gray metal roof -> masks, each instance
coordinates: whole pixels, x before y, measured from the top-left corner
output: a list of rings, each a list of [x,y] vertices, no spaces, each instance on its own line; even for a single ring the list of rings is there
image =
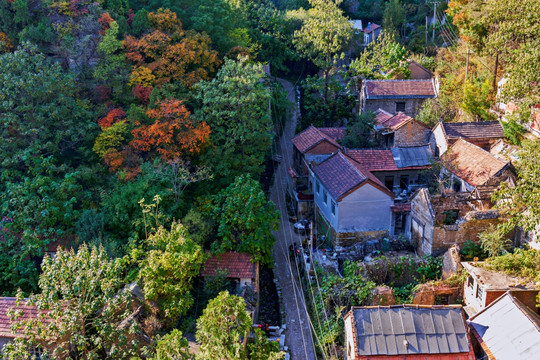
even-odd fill
[[[505,360],[538,359],[540,356],[540,317],[507,292],[507,293],[498,299],[492,304],[471,318],[469,322],[473,327],[497,360]]]
[[[425,146],[396,147],[391,149],[396,165],[399,168],[407,167],[424,166],[429,166],[433,161],[433,157],[431,149],[429,145],[423,145]]]
[[[356,307],[351,310],[356,325],[357,337],[357,355],[390,355],[413,354],[433,354],[466,353],[470,351],[470,346],[463,315],[462,308],[456,306],[436,307],[417,307],[413,305],[402,305],[386,307]]]

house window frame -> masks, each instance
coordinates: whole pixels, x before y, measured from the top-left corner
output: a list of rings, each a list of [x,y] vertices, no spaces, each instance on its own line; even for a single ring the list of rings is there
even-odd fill
[[[316,192],[318,196],[320,193],[320,183],[317,179],[316,182]]]
[[[328,203],[328,193],[326,189],[324,189],[323,192],[323,202],[326,206]]]
[[[331,200],[330,204],[331,208],[331,213],[335,218],[336,214],[337,205],[335,201]]]
[[[483,299],[485,292],[483,288],[479,285],[478,284],[476,293],[476,297],[482,304],[484,300]]]
[[[395,103],[395,112],[405,112],[406,106],[406,102],[400,101],[396,102]],[[401,109],[402,107],[402,111]]]

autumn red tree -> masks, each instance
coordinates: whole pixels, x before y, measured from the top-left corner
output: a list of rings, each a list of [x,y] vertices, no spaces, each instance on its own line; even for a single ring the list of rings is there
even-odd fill
[[[125,113],[122,109],[118,108],[115,108],[108,112],[108,113],[105,117],[98,120],[98,124],[102,129],[110,127],[114,123],[120,119],[125,117]]]
[[[168,10],[161,10],[147,15],[154,30],[138,39],[128,35],[124,41],[126,52],[126,58],[133,64],[133,68],[129,84],[135,86],[151,87],[173,81],[181,81],[185,86],[190,87],[200,80],[207,80],[220,63],[217,52],[211,48],[211,41],[208,35],[182,29],[182,25],[176,14]]]
[[[152,157],[158,156],[167,161],[179,157],[186,154],[193,154],[197,153],[207,144],[210,133],[210,128],[205,122],[197,123],[193,122],[191,118],[190,113],[180,100],[165,100],[157,104],[157,108],[151,109],[147,111],[147,116],[155,122],[149,125],[142,125],[137,122],[135,124],[136,128],[132,130],[133,139],[129,144],[135,151],[148,154]]]

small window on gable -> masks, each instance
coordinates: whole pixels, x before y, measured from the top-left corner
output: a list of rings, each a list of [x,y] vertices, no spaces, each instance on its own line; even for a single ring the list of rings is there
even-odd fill
[[[331,212],[334,217],[336,213],[336,203],[333,201],[331,201]]]
[[[316,193],[319,194],[320,194],[320,182],[316,180]]]
[[[478,286],[477,291],[477,296],[476,296],[482,303],[483,299],[483,296],[484,292],[482,288],[483,287]]]
[[[405,102],[396,102],[396,112],[405,112]]]

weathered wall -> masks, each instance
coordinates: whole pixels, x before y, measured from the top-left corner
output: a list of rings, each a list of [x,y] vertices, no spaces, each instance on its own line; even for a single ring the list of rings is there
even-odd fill
[[[362,112],[371,111],[375,111],[380,108],[392,114],[396,114],[396,102],[405,102],[405,109],[404,113],[409,116],[416,117],[422,105],[426,99],[388,99],[380,100],[366,99],[365,104],[362,109]]]
[[[409,79],[420,80],[427,79],[431,79],[433,75],[433,74],[428,71],[421,66],[413,62],[409,64],[409,68],[410,72]]]
[[[371,172],[385,185],[385,179],[388,175],[393,177],[393,186],[400,186],[400,178],[403,174],[409,176],[409,185],[415,185],[420,184],[420,173],[424,170],[401,170],[397,171],[381,171]]]
[[[394,146],[404,146],[421,145],[425,145],[429,140],[431,130],[423,125],[416,121],[409,121],[407,124],[398,129],[394,133]]]

